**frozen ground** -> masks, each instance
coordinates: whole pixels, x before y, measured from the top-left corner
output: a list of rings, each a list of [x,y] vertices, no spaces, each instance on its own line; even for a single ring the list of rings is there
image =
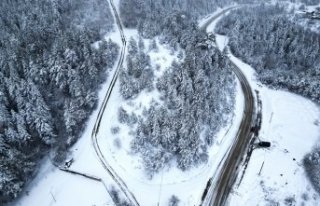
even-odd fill
[[[257,81],[255,77],[255,71],[251,67],[229,53],[230,59],[241,68],[249,81],[253,89],[258,91],[262,102],[262,127],[260,133],[260,139],[264,141],[269,141],[272,145],[270,149],[255,149],[252,155],[243,179],[240,184],[239,179],[228,201],[229,205],[314,205],[320,205],[320,200],[319,196],[312,187],[306,176],[302,163],[304,157],[320,139],[320,127],[315,124],[316,120],[320,117],[320,111],[318,106],[309,100],[300,96],[284,91],[273,90],[268,88]],[[220,49],[224,48],[229,40],[223,36],[217,34],[217,43]]]
[[[112,199],[111,199],[104,186],[101,182],[93,181],[79,176],[75,176],[67,173],[62,172],[58,170],[51,165],[49,161],[42,166],[41,171],[33,181],[27,188],[23,197],[16,201],[11,205],[24,206],[36,206],[34,205],[48,206],[55,205],[53,206],[80,205],[94,205],[109,206],[113,205]],[[98,161],[94,160],[96,162],[96,166],[99,166]]]

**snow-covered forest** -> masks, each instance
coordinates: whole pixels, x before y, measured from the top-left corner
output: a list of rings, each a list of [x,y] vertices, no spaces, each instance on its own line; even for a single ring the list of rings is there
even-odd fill
[[[273,87],[285,89],[295,93],[300,94],[313,100],[320,103],[320,35],[302,27],[294,22],[290,21],[288,15],[284,9],[278,6],[269,6],[263,5],[260,6],[245,8],[235,11],[222,20],[218,26],[217,31],[222,34],[227,34],[230,38],[230,46],[233,53],[250,64],[257,70],[259,79],[264,83]]]
[[[265,102],[267,98],[257,87],[293,92],[320,104],[320,40],[318,20],[308,8],[320,9],[319,0],[281,0],[277,1],[243,0],[99,0],[1,0],[0,5],[0,205],[10,204],[17,197],[30,196],[32,187],[40,182],[31,182],[39,172],[44,180],[48,177],[39,169],[46,160],[48,170],[76,174],[101,186],[103,201],[106,194],[117,205],[130,205],[141,200],[148,201],[157,196],[157,204],[181,205],[196,202],[200,192],[210,198],[212,188],[223,184],[223,175],[232,172],[236,176],[242,168],[241,158],[249,161],[236,146],[241,146],[245,152],[246,143],[237,141],[258,132],[254,131],[255,116],[254,99],[264,109],[270,109]],[[310,182],[320,194],[320,149],[318,145],[308,154],[303,153],[299,167],[303,165]],[[54,190],[46,191],[45,198],[50,197],[50,201],[57,203],[54,194],[63,193],[59,182]],[[256,70],[257,86],[252,87],[249,65]],[[180,196],[175,188],[182,188],[184,183],[189,183],[180,193],[189,189],[194,195]],[[267,135],[261,133],[257,137],[271,142],[270,153],[279,143],[269,140]],[[159,194],[141,199],[141,191],[157,192],[159,186]],[[232,67],[237,68],[249,85],[245,89],[243,80],[236,76]],[[233,171],[225,170],[229,156],[235,162]],[[247,109],[249,92],[253,95],[251,107],[253,112]],[[79,147],[75,144],[81,135],[86,137]],[[267,119],[262,112],[262,128]],[[199,184],[196,192],[190,190],[195,184]],[[268,124],[273,123],[274,108]],[[48,182],[54,182],[61,176],[57,175]],[[76,186],[69,183],[71,194]],[[312,123],[318,127],[320,123],[318,119]],[[207,188],[197,178],[207,182]],[[244,170],[251,165],[247,161]],[[44,187],[39,186],[34,194]],[[86,168],[89,162],[94,166]],[[286,8],[280,5],[291,5]],[[250,146],[256,143],[253,139]],[[248,64],[244,66],[240,60]]]
[[[120,0],[120,11],[123,23],[125,27],[132,28],[137,28],[142,36],[150,38],[160,34],[163,30],[162,26],[165,19],[174,13],[179,12],[183,12],[187,14],[194,20],[198,19],[200,17],[208,14],[214,11],[219,7],[225,7],[234,3],[248,3],[256,1],[254,0],[216,0],[212,1],[208,0],[199,0],[195,1],[189,0],[170,0],[164,1],[158,0],[154,1],[134,0]],[[175,28],[168,28],[170,33],[175,32]],[[181,25],[171,25],[178,29]]]
[[[100,41],[99,46],[93,46],[94,42],[101,40],[104,34],[111,29],[114,22],[110,13],[108,4],[104,1],[98,0],[71,0],[67,1],[61,0],[54,1],[48,0],[34,1],[19,0],[15,1],[5,0],[0,3],[0,130],[0,205],[16,197],[22,189],[25,184],[35,173],[40,159],[51,151],[51,158],[58,162],[63,160],[67,148],[74,143],[84,127],[85,121],[95,106],[97,98],[96,93],[100,83],[105,80],[107,71],[114,63],[118,53],[118,46],[110,41]]]
[[[315,5],[319,4],[319,1],[317,0],[301,0],[301,3],[303,3],[307,5]]]
[[[198,165],[207,161],[207,149],[214,141],[214,137],[221,127],[225,125],[233,110],[234,102],[234,87],[235,79],[229,68],[229,64],[215,49],[209,49],[204,51],[199,48],[191,47],[187,54],[185,61],[181,64],[173,64],[170,69],[157,81],[157,89],[160,91],[164,101],[163,105],[156,104],[151,106],[147,112],[144,118],[139,118],[138,123],[138,128],[135,134],[135,138],[132,143],[133,151],[140,153],[144,161],[145,168],[151,176],[160,169],[168,165],[171,160],[176,159],[179,168],[185,170]]]
[[[231,71],[229,62],[218,50],[208,43],[207,34],[197,28],[194,16],[190,15],[203,14],[215,9],[219,2],[190,2],[184,1],[175,3],[156,1],[151,5],[147,2],[122,1],[121,8],[121,13],[125,25],[129,27],[136,27],[140,35],[147,38],[160,34],[160,42],[171,46],[173,50],[182,49],[185,57],[181,63],[174,62],[168,70],[158,79],[154,79],[148,57],[143,51],[143,44],[130,39],[128,51],[127,65],[121,76],[121,94],[126,99],[134,99],[135,95],[145,88],[149,90],[156,89],[161,95],[162,102],[154,102],[146,112],[141,116],[126,114],[122,107],[119,111],[119,122],[138,125],[133,133],[135,137],[131,143],[133,152],[140,154],[143,160],[145,171],[150,176],[169,165],[175,160],[179,169],[185,170],[206,162],[208,157],[206,149],[214,143],[214,137],[221,127],[225,125],[232,114],[234,103],[234,96],[235,78]],[[196,6],[197,12],[183,12],[192,6]],[[127,12],[130,5],[135,5],[133,12]],[[154,12],[145,12],[150,8]],[[155,80],[155,88],[153,88],[153,80]],[[150,47],[156,47],[154,42]],[[174,11],[175,7],[181,11]],[[133,84],[128,85],[129,81]]]

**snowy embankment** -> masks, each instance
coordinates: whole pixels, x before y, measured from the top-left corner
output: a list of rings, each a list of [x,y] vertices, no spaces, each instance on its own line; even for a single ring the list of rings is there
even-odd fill
[[[259,136],[260,140],[271,142],[271,149],[255,149],[252,154],[251,158],[242,180],[238,179],[228,200],[229,205],[319,205],[320,200],[319,196],[312,187],[306,176],[303,166],[303,158],[316,144],[319,140],[320,134],[320,127],[315,124],[320,115],[320,111],[318,106],[309,100],[300,96],[285,91],[273,90],[268,88],[257,81],[254,69],[229,53],[229,58],[240,68],[247,78],[253,90],[257,90],[262,102],[262,125]],[[227,45],[228,39],[224,36],[216,35],[218,47],[222,50]]]

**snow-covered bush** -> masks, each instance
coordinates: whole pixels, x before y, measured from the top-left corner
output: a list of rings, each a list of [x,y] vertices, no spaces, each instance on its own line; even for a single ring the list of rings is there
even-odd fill
[[[173,195],[172,195],[169,200],[168,206],[178,206],[180,201],[177,196]]]
[[[137,114],[132,113],[131,115],[128,114],[126,110],[121,107],[120,107],[118,111],[118,121],[123,124],[127,124],[128,126],[132,126],[132,125],[137,123],[138,119],[136,115]]]
[[[320,193],[320,149],[318,148],[316,148],[316,149],[304,157],[304,167],[307,175],[310,180],[311,183],[317,192]]]
[[[126,99],[130,99],[139,94],[142,90],[146,89],[150,92],[153,88],[154,73],[151,67],[150,62],[150,58],[144,51],[144,43],[140,38],[139,47],[136,42],[132,37],[129,42],[128,50],[127,63],[126,67],[121,70],[120,77],[120,92],[122,96]]]
[[[129,117],[129,116],[126,110],[121,107],[118,109],[118,121],[121,123],[126,123],[128,121]]]
[[[121,141],[118,137],[116,138],[115,138],[113,142],[114,146],[118,149],[121,149],[122,145]]]
[[[118,205],[121,206],[132,206],[132,204],[131,204],[124,199],[124,198],[119,195],[119,191],[116,188],[112,187],[109,193],[112,199],[114,204],[118,206]]]
[[[116,127],[112,127],[111,129],[111,133],[114,135],[119,133],[120,129],[117,125]]]
[[[307,5],[318,5],[319,4],[319,0],[301,0],[301,2]]]

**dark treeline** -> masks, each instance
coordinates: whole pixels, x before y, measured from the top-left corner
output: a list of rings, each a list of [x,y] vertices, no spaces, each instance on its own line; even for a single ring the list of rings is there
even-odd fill
[[[300,0],[301,2],[307,5],[318,5],[319,4],[319,0]]]
[[[240,9],[233,12],[221,21],[217,28],[217,32],[230,36],[230,46],[233,53],[251,65],[256,69],[259,79],[264,83],[273,87],[286,89],[295,93],[300,94],[313,100],[320,104],[320,35],[302,27],[295,23],[290,21],[284,10],[276,6],[257,6],[259,7]]]
[[[320,194],[320,148],[318,147],[311,152],[305,156],[303,163],[304,166],[308,177],[312,184],[315,190]]]
[[[102,35],[112,28],[113,20],[106,1],[96,0],[55,0],[1,0],[0,5],[0,139],[0,205],[15,198],[21,191],[26,182],[35,174],[37,164],[44,154],[53,151],[53,159],[58,162],[63,160],[66,149],[75,142],[84,126],[84,122],[97,103],[97,89],[100,83],[106,79],[106,69],[112,66],[118,52],[118,47],[110,41],[102,41],[98,49],[91,44],[101,39]]]
[[[189,12],[179,11],[173,11],[175,2],[159,1],[154,2],[153,9],[159,8],[159,12],[148,13],[146,18],[140,18],[140,7],[148,6],[148,2],[139,2],[135,4],[134,13],[139,18],[133,19],[132,13],[121,10],[126,26],[133,26],[138,28],[140,35],[147,37],[158,35],[161,43],[169,44],[175,49],[183,49],[185,54],[184,60],[180,63],[174,62],[170,68],[156,82],[156,89],[160,92],[163,103],[154,102],[142,117],[138,117],[137,128],[134,133],[135,137],[131,144],[133,152],[140,154],[143,160],[145,170],[150,177],[174,161],[181,170],[186,170],[205,162],[208,160],[208,146],[212,145],[217,131],[225,125],[233,110],[234,104],[234,96],[235,78],[231,71],[229,62],[222,56],[218,50],[207,44],[207,34],[199,30],[195,18]],[[189,1],[189,5],[193,5],[201,2]],[[203,8],[202,14],[210,11]],[[127,1],[122,1],[122,4],[131,4]],[[165,11],[169,6],[171,10]],[[127,5],[122,5],[125,9]],[[143,66],[148,67],[148,63]]]
[[[150,1],[138,0],[120,0],[120,11],[124,26],[129,27],[133,27],[137,28],[142,36],[150,38],[159,34],[163,30],[161,27],[165,18],[176,12],[185,12],[194,20],[201,16],[208,14],[214,11],[219,7],[225,7],[234,3],[247,3],[254,2],[254,0],[187,0],[154,0]],[[178,28],[182,25],[171,25]],[[169,28],[173,30],[170,32],[175,32],[175,28]]]

